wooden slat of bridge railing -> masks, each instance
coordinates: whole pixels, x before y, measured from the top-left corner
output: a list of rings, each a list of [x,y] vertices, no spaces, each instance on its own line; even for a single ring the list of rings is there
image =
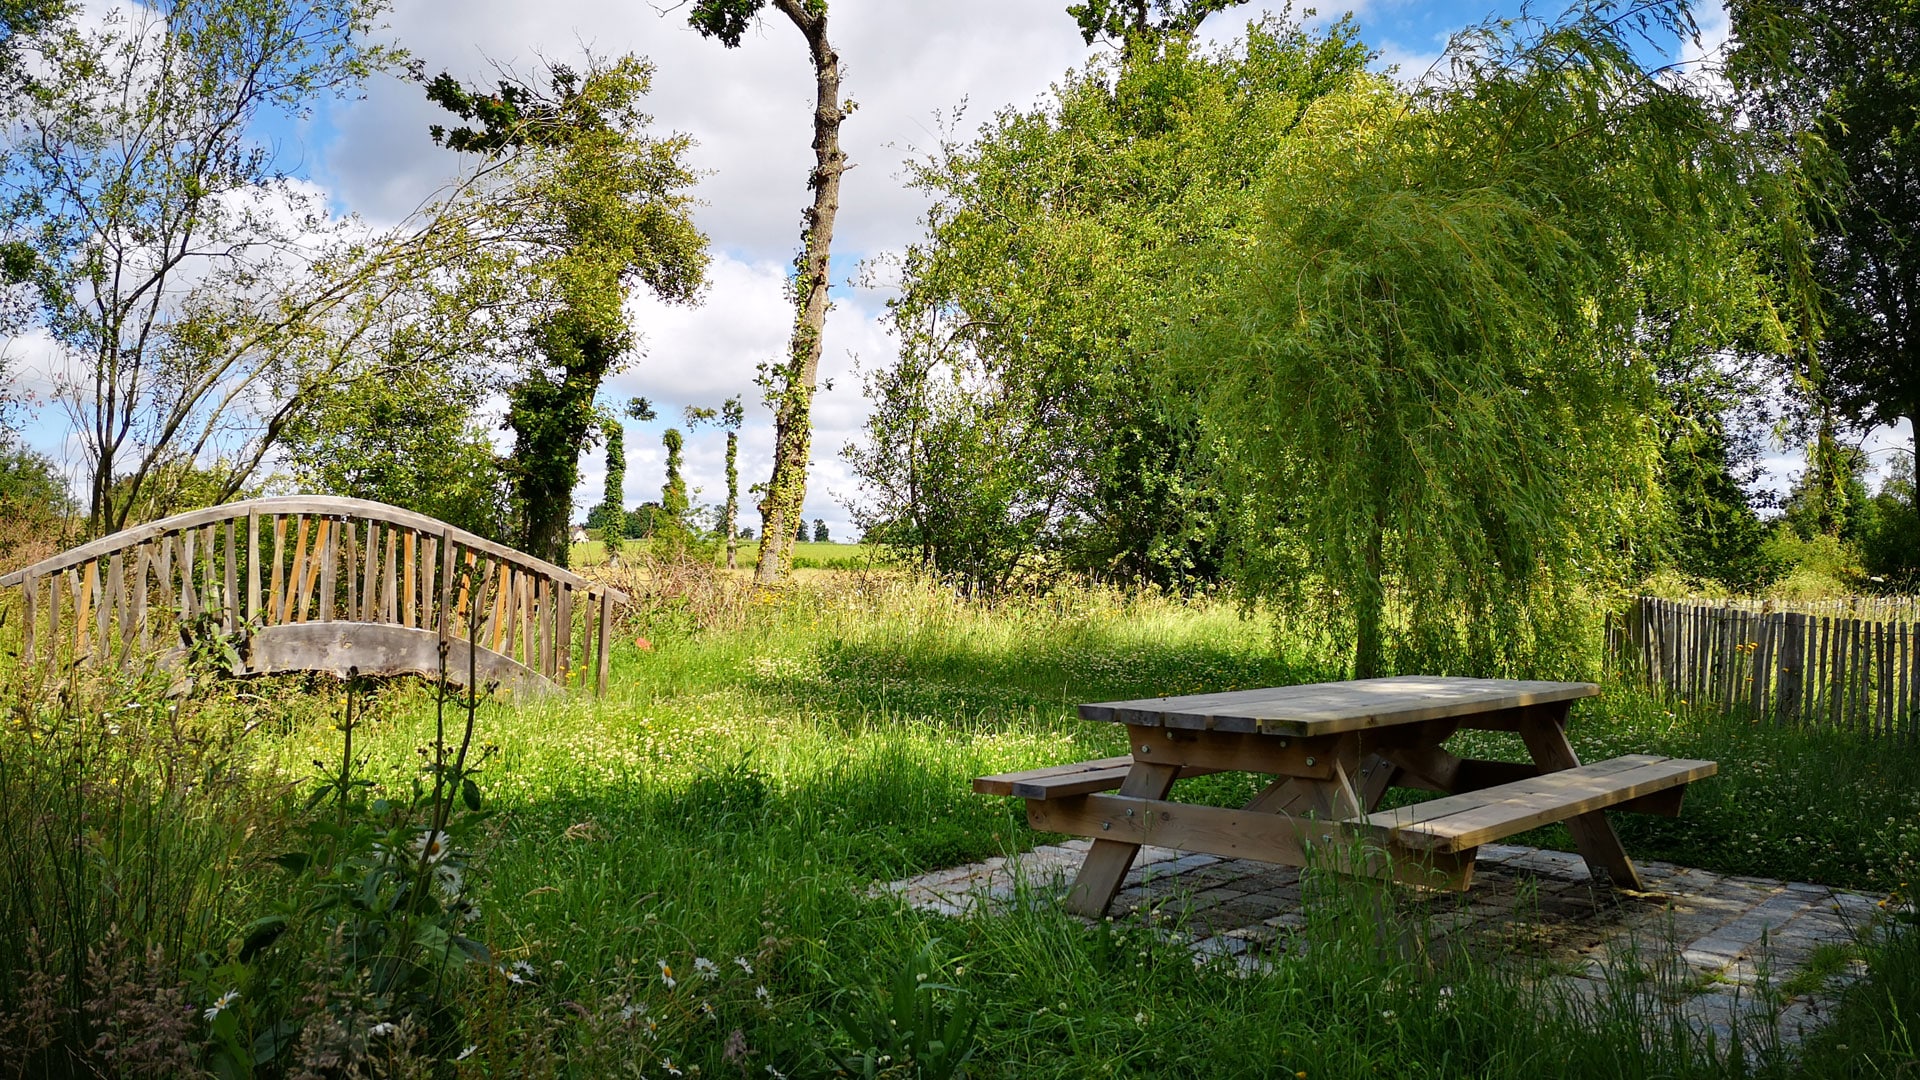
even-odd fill
[[[557,684],[588,683],[605,692],[612,605],[626,597],[561,568],[416,513],[365,500],[305,496],[254,500],[196,511],[107,536],[2,577],[0,585],[24,588],[23,659],[31,663],[67,659],[99,664],[117,651],[122,661],[174,636],[179,620],[211,612],[228,633],[249,627],[254,634],[311,623],[373,624],[425,631],[444,639],[473,637],[481,647]]]

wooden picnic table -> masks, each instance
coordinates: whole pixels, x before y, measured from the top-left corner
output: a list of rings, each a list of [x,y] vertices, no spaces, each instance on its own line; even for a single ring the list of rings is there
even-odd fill
[[[1607,808],[1675,816],[1687,783],[1714,773],[1715,763],[1634,753],[1583,767],[1566,736],[1572,703],[1599,693],[1590,683],[1407,676],[1080,705],[1081,718],[1127,726],[1130,755],[975,779],[976,792],[1025,797],[1034,828],[1089,837],[1094,841],[1066,903],[1086,916],[1104,912],[1143,844],[1303,867],[1310,853],[1337,869],[1439,888],[1465,889],[1478,845],[1562,819],[1596,878],[1638,891],[1642,881],[1604,813]],[[1245,808],[1233,809],[1165,801],[1175,778],[1222,771],[1250,771],[1274,778]],[[1532,761],[1512,762],[1460,757],[1442,745],[1462,729],[1517,732]],[[1377,809],[1393,785],[1426,789],[1446,796],[1394,810]]]

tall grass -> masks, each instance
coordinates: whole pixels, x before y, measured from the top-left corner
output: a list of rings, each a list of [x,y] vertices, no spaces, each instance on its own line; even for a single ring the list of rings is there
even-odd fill
[[[896,577],[850,575],[778,595],[747,590],[723,603],[644,611],[616,656],[609,698],[481,705],[477,739],[497,749],[476,778],[487,810],[466,874],[490,962],[461,966],[449,990],[459,1036],[444,1046],[368,1034],[383,1021],[377,1000],[346,1016],[361,1025],[337,1072],[465,1076],[735,1075],[938,1074],[929,1032],[884,1033],[961,1016],[973,1076],[1722,1076],[1850,1066],[1897,1067],[1900,1020],[1917,1006],[1910,937],[1871,955],[1887,970],[1867,984],[1893,1004],[1852,1006],[1858,1042],[1818,1041],[1804,1059],[1729,1056],[1655,1008],[1627,981],[1599,1004],[1560,1000],[1536,960],[1496,954],[1430,954],[1377,935],[1379,893],[1333,882],[1309,907],[1315,922],[1270,973],[1193,960],[1182,945],[1127,919],[1087,926],[1033,893],[1004,916],[949,921],[872,890],[875,882],[1023,848],[1036,841],[1017,802],[970,795],[970,776],[1119,751],[1119,731],[1074,720],[1075,703],[1336,677],[1312,645],[1226,603],[1081,592],[976,605]],[[147,716],[146,736],[63,758],[17,722],[0,733],[0,761],[56,772],[74,794],[6,799],[8,838],[41,836],[9,893],[94,910],[64,947],[99,948],[116,925],[132,957],[161,946],[144,1001],[166,1000],[188,1046],[212,1045],[205,1011],[227,987],[204,974],[235,963],[254,920],[287,904],[288,876],[270,862],[311,819],[300,783],[340,755],[340,689],[320,681],[245,687]],[[1613,689],[1575,725],[1583,754],[1635,750],[1697,753],[1726,763],[1680,818],[1628,834],[1630,847],[1727,872],[1777,872],[1816,827],[1825,853],[1790,876],[1869,885],[1897,872],[1920,844],[1901,828],[1873,830],[1869,807],[1899,814],[1916,786],[1910,767],[1790,732],[1736,728]],[[407,797],[437,732],[431,692],[402,683],[368,700],[353,755],[369,800]],[[89,731],[141,692],[106,689],[63,706],[39,704],[42,727]],[[35,1052],[111,1073],[81,999],[79,1024]],[[35,970],[32,905],[15,899],[4,912],[8,972]],[[280,974],[287,995],[328,983],[338,954],[311,946]],[[175,725],[212,733],[200,772],[168,769]],[[70,875],[54,854],[93,843],[94,830],[117,837],[90,878]],[[116,862],[166,868],[138,921]],[[116,772],[139,775],[143,799],[99,804],[80,789]],[[20,1057],[21,1033],[0,1026],[0,1076]],[[37,984],[22,978],[4,1001],[16,1016]],[[1229,799],[1240,793],[1205,786],[1193,797]]]

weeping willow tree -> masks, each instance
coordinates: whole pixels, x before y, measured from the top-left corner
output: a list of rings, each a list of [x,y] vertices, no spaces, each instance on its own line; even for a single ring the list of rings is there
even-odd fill
[[[1656,357],[1671,339],[1786,347],[1782,299],[1767,292],[1768,243],[1794,220],[1791,179],[1719,101],[1679,72],[1650,73],[1633,55],[1641,34],[1687,33],[1692,23],[1683,6],[1615,18],[1604,8],[1576,14],[1520,40],[1503,28],[1456,40],[1444,84],[1408,94],[1376,81],[1321,99],[1272,164],[1264,225],[1203,265],[1170,359],[1187,384],[1209,386],[1203,420],[1225,484],[1245,516],[1238,531],[1241,577],[1257,591],[1316,601],[1352,643],[1354,676],[1373,677],[1389,668],[1387,615],[1392,604],[1396,644],[1456,668],[1512,672],[1529,617],[1551,606],[1559,584],[1590,579],[1623,555],[1639,519],[1656,512]]]

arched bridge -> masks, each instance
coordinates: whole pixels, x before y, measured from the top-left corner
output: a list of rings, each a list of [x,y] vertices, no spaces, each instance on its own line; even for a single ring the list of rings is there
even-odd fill
[[[557,566],[418,513],[370,500],[294,495],[250,500],[196,510],[105,536],[0,578],[0,585],[24,589],[22,659],[26,663],[118,664],[178,642],[180,621],[206,617],[244,643],[238,674],[317,672],[438,675],[440,641],[448,641],[448,678],[464,685],[471,658],[479,683],[497,682],[523,695],[575,684],[606,690],[613,608],[627,597]]]

